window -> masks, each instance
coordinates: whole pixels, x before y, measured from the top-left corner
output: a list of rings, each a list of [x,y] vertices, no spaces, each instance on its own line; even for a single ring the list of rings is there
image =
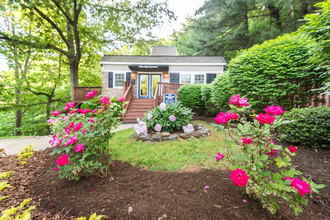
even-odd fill
[[[202,74],[196,74],[194,78],[194,82],[196,83],[200,83],[204,84],[204,77],[206,77]]]
[[[123,83],[125,80],[125,74],[123,73],[115,73],[115,83],[114,87],[123,87]]]
[[[191,82],[191,74],[181,74],[181,84],[190,84]]]

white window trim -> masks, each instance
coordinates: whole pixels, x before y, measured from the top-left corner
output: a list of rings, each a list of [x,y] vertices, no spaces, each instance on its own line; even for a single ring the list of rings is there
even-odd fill
[[[113,78],[113,88],[123,88],[123,84],[122,86],[116,86],[116,82],[115,84],[116,80],[116,74],[123,74],[124,76],[124,80],[125,82],[126,74],[125,73],[117,72],[115,72]]]
[[[190,75],[191,77],[191,79],[189,84],[192,84],[193,78],[192,80],[193,74],[189,73],[178,73],[180,74],[179,78],[180,76],[180,84],[184,84],[182,82],[182,75]],[[187,82],[186,84],[188,84]]]
[[[193,83],[196,83],[195,80],[195,76],[198,75],[204,75],[204,82],[202,83],[197,83],[199,84],[206,84],[206,73],[197,73],[193,74],[193,81],[192,79]]]

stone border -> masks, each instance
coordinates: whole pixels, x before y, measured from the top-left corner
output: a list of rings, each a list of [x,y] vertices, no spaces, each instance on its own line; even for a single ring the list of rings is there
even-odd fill
[[[183,131],[176,133],[172,134],[168,132],[157,132],[153,134],[134,134],[133,136],[135,141],[141,140],[142,141],[156,142],[169,141],[177,141],[175,140],[183,141],[187,139],[194,139],[208,136],[210,131],[209,130],[209,129],[204,126],[198,124],[194,124],[194,131],[190,133],[184,132]]]

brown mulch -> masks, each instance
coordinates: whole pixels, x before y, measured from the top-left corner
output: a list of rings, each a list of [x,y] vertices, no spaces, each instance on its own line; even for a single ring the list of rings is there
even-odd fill
[[[308,178],[311,177],[315,183],[326,184],[326,188],[322,189],[320,195],[315,195],[313,199],[309,199],[308,207],[303,207],[304,212],[297,217],[293,216],[293,211],[283,204],[278,212],[274,216],[262,208],[260,203],[245,195],[243,187],[234,186],[229,177],[229,171],[223,170],[203,170],[196,172],[153,172],[141,169],[119,161],[114,161],[110,176],[102,178],[96,177],[86,177],[79,181],[70,181],[58,178],[57,172],[53,170],[56,162],[56,156],[49,156],[51,149],[35,153],[35,158],[30,158],[25,166],[18,166],[14,156],[0,158],[0,172],[12,170],[12,175],[8,180],[12,187],[8,189],[4,189],[2,194],[11,196],[0,203],[0,207],[16,206],[26,198],[33,198],[30,204],[38,206],[32,213],[33,219],[71,219],[82,216],[88,216],[94,213],[105,215],[104,219],[247,219],[329,219],[330,210],[329,205],[330,200],[329,189],[330,180],[329,175],[329,168],[330,150],[315,150],[299,147],[297,155],[292,164]],[[208,189],[203,188],[207,185]]]

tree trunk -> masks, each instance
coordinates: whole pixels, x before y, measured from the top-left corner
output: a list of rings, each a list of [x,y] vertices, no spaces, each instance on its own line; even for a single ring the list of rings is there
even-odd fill
[[[272,3],[267,6],[267,7],[270,13],[270,16],[275,20],[275,24],[278,29],[282,30],[282,24],[280,18],[280,12],[278,8],[276,8]]]
[[[79,60],[78,62],[74,60],[70,60],[69,65],[70,63],[70,73],[71,89],[71,97],[73,101],[74,91],[74,87],[78,87],[79,86],[78,77],[78,72]]]
[[[50,110],[52,98],[51,96],[48,96],[48,101],[46,107],[46,116],[47,120],[50,119]],[[47,127],[48,133],[49,134],[51,134],[50,128],[49,124]]]
[[[15,126],[14,135],[17,136],[21,136],[22,134],[21,128],[22,126],[22,112],[20,108],[21,100],[21,92],[20,90],[21,86],[21,82],[19,68],[17,54],[17,49],[15,46],[13,49],[14,55],[15,67],[15,104],[17,109],[15,111]]]

